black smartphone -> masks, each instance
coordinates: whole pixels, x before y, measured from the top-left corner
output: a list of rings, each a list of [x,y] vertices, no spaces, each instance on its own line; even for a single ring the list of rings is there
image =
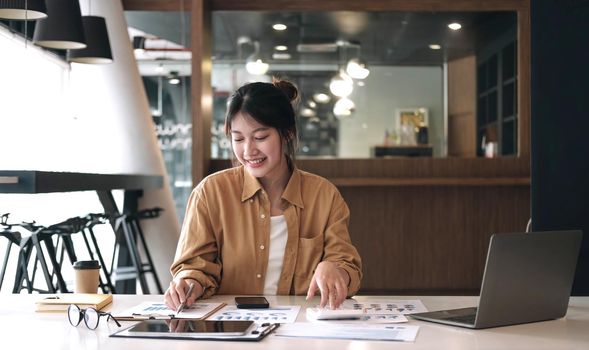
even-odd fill
[[[237,308],[244,309],[252,309],[265,308],[269,308],[269,303],[265,297],[235,297],[235,301]]]

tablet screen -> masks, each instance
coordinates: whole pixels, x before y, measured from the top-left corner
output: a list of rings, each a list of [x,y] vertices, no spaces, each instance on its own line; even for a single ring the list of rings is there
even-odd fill
[[[169,333],[173,333],[185,335],[213,335],[217,336],[224,335],[245,335],[253,325],[254,321],[213,321],[201,320],[179,319],[173,319],[171,320],[149,320],[141,322],[129,329],[128,332],[137,334]]]

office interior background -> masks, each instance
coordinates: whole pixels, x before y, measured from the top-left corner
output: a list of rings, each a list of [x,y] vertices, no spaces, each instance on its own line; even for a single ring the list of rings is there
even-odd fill
[[[247,81],[268,81],[276,75],[296,82],[303,95],[298,109],[301,134],[298,167],[328,178],[337,185],[351,209],[350,234],[364,260],[363,294],[478,294],[489,236],[495,232],[523,232],[530,218],[532,231],[589,228],[587,139],[589,102],[587,34],[589,30],[589,2],[581,0],[551,1],[381,1],[317,3],[294,1],[287,6],[275,1],[123,1],[80,2],[82,13],[105,17],[114,61],[107,65],[70,64],[63,50],[46,50],[33,42],[34,23],[0,22],[0,170],[34,170],[110,174],[155,174],[164,176],[164,188],[148,191],[139,200],[140,208],[163,207],[163,214],[143,227],[163,285],[170,281],[169,271],[189,192],[205,175],[230,166],[231,151],[222,127],[226,99],[232,91]],[[0,194],[0,214],[11,213],[10,221],[34,221],[47,225],[75,216],[104,210],[93,191],[41,194]],[[589,244],[584,240],[572,294],[589,294]],[[354,60],[370,72],[365,78],[346,78],[348,63]],[[97,230],[106,247],[115,243],[107,225]],[[114,191],[116,202],[123,208],[123,191]],[[330,89],[337,82],[344,83],[347,93]],[[453,22],[462,24],[460,30],[447,28]],[[286,26],[282,31],[271,28],[277,22]],[[0,252],[9,243],[0,241]]]

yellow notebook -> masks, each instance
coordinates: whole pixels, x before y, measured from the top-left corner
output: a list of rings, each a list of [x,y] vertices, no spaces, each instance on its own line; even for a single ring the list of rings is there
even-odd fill
[[[111,303],[113,298],[111,294],[85,294],[80,293],[76,294],[60,294],[42,299],[36,302],[36,312],[54,312],[67,311],[69,305],[74,304],[82,309],[91,307],[99,310]]]

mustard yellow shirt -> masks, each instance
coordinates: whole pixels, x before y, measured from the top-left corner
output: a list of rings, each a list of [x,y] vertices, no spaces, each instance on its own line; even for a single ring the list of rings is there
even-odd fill
[[[183,226],[171,272],[174,277],[194,278],[205,288],[205,298],[215,294],[263,294],[268,257],[270,230],[270,201],[258,180],[240,166],[218,172],[207,177],[194,189],[189,199]],[[282,201],[288,233],[281,276],[278,283],[277,294],[281,295],[294,294],[299,295],[306,294],[316,267],[320,261],[332,261],[345,270],[350,275],[349,297],[359,291],[362,274],[360,257],[348,234],[349,210],[336,187],[324,178],[295,168],[282,195]]]

